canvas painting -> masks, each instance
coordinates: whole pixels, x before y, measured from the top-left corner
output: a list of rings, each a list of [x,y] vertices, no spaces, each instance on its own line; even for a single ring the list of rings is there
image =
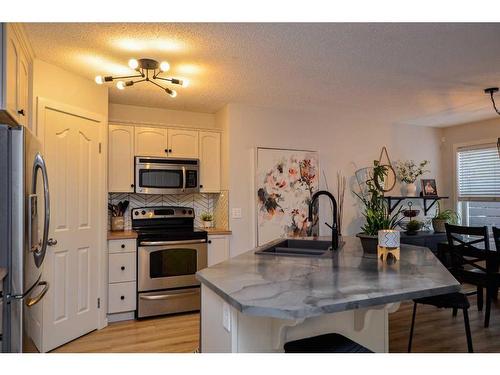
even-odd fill
[[[290,150],[265,148],[257,148],[256,186],[257,204],[257,240],[259,246],[265,243],[280,237],[296,237],[307,236],[317,232],[317,222],[312,225],[308,225],[308,209],[312,194],[319,189],[319,162],[318,153],[313,151]]]

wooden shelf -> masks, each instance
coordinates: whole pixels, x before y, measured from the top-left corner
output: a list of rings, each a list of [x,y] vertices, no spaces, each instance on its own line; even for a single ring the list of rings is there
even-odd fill
[[[388,202],[389,214],[404,200],[410,200],[414,199],[419,200],[423,200],[424,215],[427,215],[428,211],[434,206],[437,201],[444,199],[448,199],[448,196],[424,196],[426,197],[420,196],[413,197],[403,196],[383,196]],[[427,203],[430,202],[430,204]]]

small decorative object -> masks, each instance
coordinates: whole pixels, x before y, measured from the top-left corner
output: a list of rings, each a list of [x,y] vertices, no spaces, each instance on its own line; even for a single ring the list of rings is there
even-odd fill
[[[410,220],[405,226],[407,236],[408,235],[416,235],[418,231],[422,228],[423,224],[421,221],[416,220],[412,219],[414,220]]]
[[[446,232],[445,225],[446,223],[453,224],[458,224],[460,218],[459,217],[458,213],[450,209],[441,211],[441,207],[438,201],[438,207],[436,211],[436,214],[432,220],[432,225],[434,232],[438,233],[442,233]]]
[[[374,180],[375,183],[379,189],[385,193],[390,191],[394,188],[396,181],[396,174],[392,165],[392,163],[388,154],[387,148],[383,145],[378,161],[379,165],[385,166],[385,174],[378,179]],[[383,160],[385,154],[385,162]]]
[[[174,98],[177,96],[177,92],[167,87],[160,85],[157,81],[165,81],[175,85],[179,85],[183,87],[187,87],[189,83],[189,80],[159,76],[170,69],[170,65],[165,61],[159,62],[155,60],[147,58],[142,58],[140,59],[130,59],[128,63],[129,68],[135,72],[134,74],[130,75],[116,77],[110,76],[104,76],[99,75],[95,77],[95,82],[100,85],[106,82],[111,82],[117,79],[116,87],[121,90],[138,83],[147,82],[151,83],[163,90],[171,97]],[[135,78],[139,78],[136,80],[131,80]]]
[[[424,197],[435,197],[438,195],[437,192],[436,182],[435,179],[421,179],[422,195]]]
[[[378,244],[377,255],[380,260],[387,263],[392,264],[397,261],[400,257],[400,232],[397,230],[380,230],[378,233]]]
[[[404,196],[413,197],[417,196],[416,192],[417,190],[415,183],[418,177],[429,171],[424,168],[429,164],[430,161],[424,160],[417,165],[413,160],[406,160],[408,161],[397,162],[397,175],[400,181],[404,183],[402,192]]]
[[[312,225],[308,220],[308,207],[312,196],[319,188],[320,171],[319,166],[319,154],[314,151],[266,148],[258,147],[257,152],[256,175],[256,188],[255,192],[257,220],[257,242],[258,246],[280,237],[303,237],[317,234],[319,221],[318,210],[315,210]]]
[[[111,214],[111,231],[124,231],[124,214],[129,205],[129,201],[120,201],[116,205],[108,203],[108,209]]]
[[[403,218],[400,218],[401,208],[393,214],[389,214],[388,204],[384,197],[383,192],[377,186],[374,181],[381,178],[386,172],[387,167],[378,163],[375,159],[372,177],[365,182],[368,189],[368,194],[364,195],[353,192],[361,201],[364,206],[363,217],[364,215],[366,222],[361,228],[362,232],[357,234],[357,237],[360,238],[365,255],[373,256],[377,256],[378,246],[378,234],[379,230],[390,229],[394,229],[400,222]]]
[[[201,219],[203,222],[204,228],[211,228],[213,225],[213,214],[206,212],[205,212],[201,214]]]
[[[404,217],[410,218],[418,216],[418,215],[420,212],[420,210],[416,210],[412,209],[413,202],[408,202],[408,205],[409,209],[406,209],[402,211]]]

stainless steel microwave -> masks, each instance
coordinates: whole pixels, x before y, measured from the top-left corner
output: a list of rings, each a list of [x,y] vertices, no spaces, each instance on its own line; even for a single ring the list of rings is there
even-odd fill
[[[200,188],[199,181],[199,159],[193,159],[147,157],[135,156],[135,192],[143,194],[171,194],[194,193],[199,192]]]

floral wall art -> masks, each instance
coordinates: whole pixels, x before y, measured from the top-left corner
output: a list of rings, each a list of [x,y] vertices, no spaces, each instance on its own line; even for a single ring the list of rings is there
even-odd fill
[[[256,190],[257,198],[257,241],[259,246],[265,243],[280,237],[297,237],[310,235],[311,231],[317,234],[317,218],[313,226],[308,226],[308,207],[312,194],[319,189],[319,160],[317,152],[309,151],[263,148],[257,148]]]

